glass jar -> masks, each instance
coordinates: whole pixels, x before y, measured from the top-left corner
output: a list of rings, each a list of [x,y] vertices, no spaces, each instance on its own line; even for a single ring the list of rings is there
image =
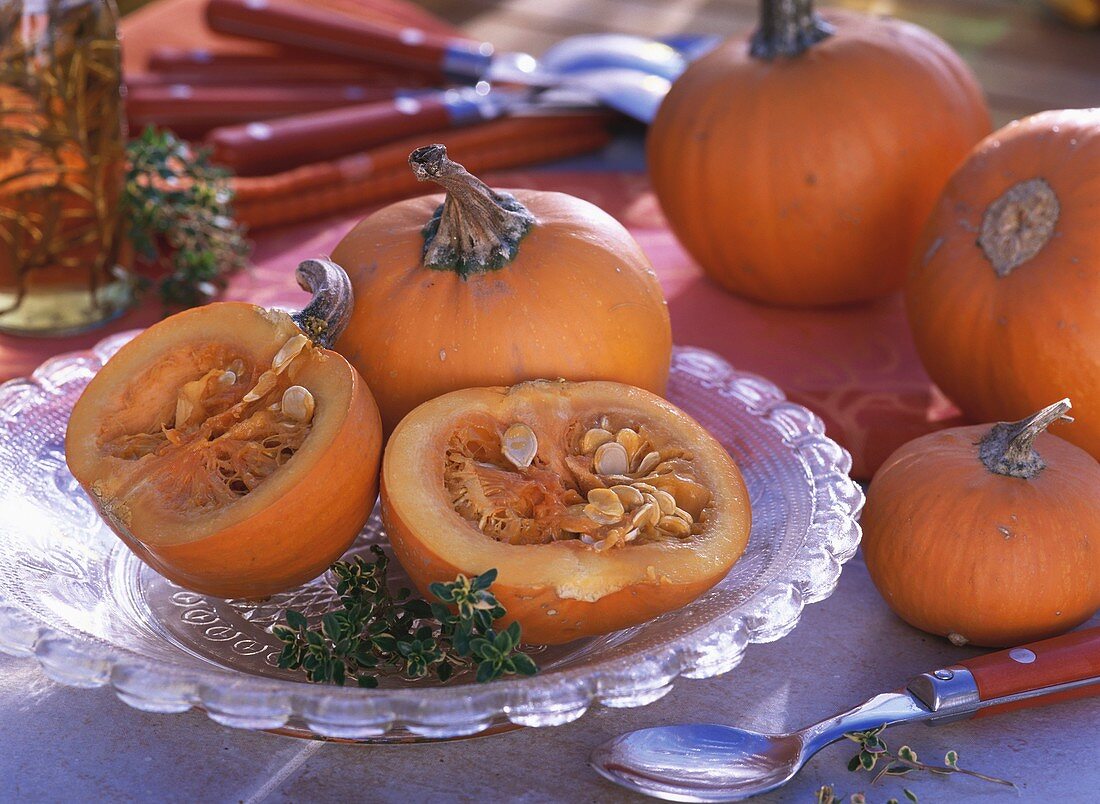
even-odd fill
[[[112,0],[1,0],[0,5],[0,332],[23,334],[66,334],[86,329],[117,316],[129,306],[133,297],[120,206],[125,177],[125,145],[117,16]]]

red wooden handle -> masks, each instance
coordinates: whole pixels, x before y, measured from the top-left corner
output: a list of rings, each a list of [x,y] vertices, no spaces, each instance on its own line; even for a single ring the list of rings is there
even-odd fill
[[[136,131],[150,123],[171,128],[182,136],[199,136],[214,127],[329,109],[350,104],[392,99],[395,93],[393,88],[352,85],[214,86],[150,83],[146,79],[127,82],[126,109],[131,129]]]
[[[239,176],[269,174],[301,165],[333,158],[360,151],[407,136],[447,128],[449,121],[448,111],[441,100],[433,97],[405,98],[345,107],[309,114],[215,129],[205,138],[213,148],[214,160],[233,169]]]
[[[1100,628],[1092,628],[1006,650],[980,656],[959,662],[971,672],[977,684],[980,697],[983,701],[1051,686],[1100,676]],[[984,715],[1062,700],[1100,694],[1100,684],[1094,684],[1051,696],[1039,697],[984,709],[979,714]]]
[[[221,84],[256,85],[305,83],[338,84],[364,84],[402,88],[427,86],[429,80],[408,70],[325,56],[305,51],[274,58],[267,55],[213,52],[205,49],[186,49],[171,47],[159,47],[150,52],[147,63],[148,70],[163,82],[211,85]]]
[[[380,64],[388,64],[443,76],[446,54],[453,48],[475,53],[482,47],[476,42],[429,33],[418,28],[387,25],[319,8],[270,0],[209,0],[206,12],[208,26],[215,31],[323,52],[331,56],[342,56]]]

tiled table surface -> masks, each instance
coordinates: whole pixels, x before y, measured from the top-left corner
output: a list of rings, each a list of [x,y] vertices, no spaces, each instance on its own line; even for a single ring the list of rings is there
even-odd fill
[[[650,725],[703,719],[780,732],[820,719],[878,692],[900,687],[911,674],[951,663],[974,653],[906,627],[885,608],[858,557],[845,569],[836,595],[807,609],[796,631],[772,644],[751,646],[742,665],[726,676],[702,681],[682,680],[660,701],[637,710],[596,709],[566,727],[521,730],[459,742],[388,746],[342,745],[225,729],[200,714],[151,715],[128,708],[107,689],[73,690],[47,680],[32,660],[0,657],[0,801],[151,801],[162,802],[451,801],[643,801],[598,778],[585,764],[590,748],[621,732]],[[1088,700],[933,728],[918,724],[890,729],[885,735],[893,748],[908,742],[923,758],[941,758],[948,749],[960,751],[961,765],[1016,781],[1021,793],[965,777],[889,779],[871,787],[868,774],[851,774],[845,768],[852,751],[846,744],[825,748],[789,786],[755,802],[813,802],[815,790],[826,782],[847,793],[864,791],[870,803],[901,796],[903,783],[925,802],[1002,801],[1093,802],[1100,787],[1100,697]]]

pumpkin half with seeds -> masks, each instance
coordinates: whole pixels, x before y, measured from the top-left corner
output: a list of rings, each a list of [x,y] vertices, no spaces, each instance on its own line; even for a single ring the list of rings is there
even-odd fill
[[[419,589],[426,593],[431,583],[498,569],[493,591],[530,643],[555,644],[625,628],[686,604],[720,581],[743,552],[749,536],[751,516],[747,492],[738,468],[723,447],[686,413],[646,390],[611,382],[533,381],[506,388],[467,389],[449,393],[419,406],[399,424],[386,447],[381,480],[382,514],[396,555]]]
[[[296,315],[243,303],[217,303],[181,312],[151,327],[121,348],[90,382],[74,408],[67,430],[66,451],[68,466],[115,532],[139,557],[174,582],[192,590],[221,597],[262,598],[316,577],[345,551],[364,524],[375,502],[382,439],[379,415],[368,387],[345,359],[325,347],[338,332],[350,308],[350,283],[337,265],[315,259],[299,266],[299,280],[316,294],[308,307]]]
[[[409,160],[416,177],[442,185],[448,193],[406,200],[381,209],[358,224],[334,249],[332,258],[347,269],[355,290],[355,309],[348,327],[336,348],[359,370],[376,395],[387,433],[415,406],[441,394],[462,388],[504,385],[540,378],[619,381],[663,394],[671,360],[671,331],[665,299],[648,259],[624,226],[592,203],[562,193],[525,190],[494,191],[451,160],[442,144],[414,150]]]

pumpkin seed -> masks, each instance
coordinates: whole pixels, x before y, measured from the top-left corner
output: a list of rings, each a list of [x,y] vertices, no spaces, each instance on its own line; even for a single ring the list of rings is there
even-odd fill
[[[239,377],[244,372],[245,364],[241,358],[236,358],[231,362],[227,368],[228,371]]]
[[[649,474],[660,462],[660,453],[656,451],[651,451],[643,457],[634,473],[645,475]]]
[[[687,511],[681,508],[677,507],[673,513],[673,515],[684,520],[689,526],[694,524],[694,520],[691,514]]]
[[[627,451],[622,444],[615,442],[609,442],[600,446],[596,451],[594,456],[593,465],[597,474],[606,475],[625,475],[629,469],[629,461]]]
[[[657,489],[653,494],[660,508],[662,515],[667,516],[673,515],[677,508],[675,497],[667,492]]]
[[[660,513],[659,508],[654,502],[647,502],[636,510],[633,515],[631,523],[635,528],[647,526],[651,526],[656,527],[660,519]]]
[[[640,532],[638,528],[633,528],[627,532],[624,537],[624,542],[630,542],[636,539]]]
[[[277,374],[272,371],[265,371],[258,379],[255,386],[242,398],[242,402],[252,402],[260,399],[272,390],[273,390],[277,383]]]
[[[645,494],[655,494],[659,489],[645,482],[633,482],[632,486]]]
[[[232,371],[226,370],[216,377],[215,383],[222,388],[226,388],[236,383],[237,379],[236,373]]]
[[[507,460],[518,468],[526,468],[530,466],[537,454],[538,444],[536,435],[530,427],[522,423],[515,423],[506,430],[502,437],[502,453]]]
[[[304,334],[300,333],[287,340],[274,357],[272,361],[272,368],[276,374],[281,374],[290,363],[299,355],[309,342],[309,338]]]
[[[610,491],[616,495],[624,507],[629,508],[634,508],[642,504],[644,500],[641,492],[632,486],[620,484],[611,487]]]
[[[175,415],[174,427],[178,429],[187,425],[190,417],[194,410],[194,403],[187,397],[181,394],[177,399]]]
[[[624,504],[613,490],[604,488],[598,488],[590,490],[587,496],[589,504],[605,515],[615,517],[617,522],[625,513]]]
[[[315,408],[315,400],[310,391],[302,386],[295,385],[287,388],[282,397],[281,406],[284,413],[298,422],[307,423],[312,420]]]
[[[615,435],[615,441],[623,446],[626,450],[631,463],[642,447],[644,442],[637,432],[630,428],[623,428]]]
[[[612,525],[616,524],[621,520],[622,514],[614,515],[606,513],[596,506],[590,503],[584,507],[584,512],[586,516],[601,525]]]
[[[580,445],[581,454],[587,455],[591,454],[597,449],[604,444],[614,440],[614,435],[607,430],[600,428],[594,428],[587,431],[582,437]]]
[[[683,537],[691,534],[690,525],[679,517],[673,516],[663,516],[658,523],[659,528],[673,536]]]

